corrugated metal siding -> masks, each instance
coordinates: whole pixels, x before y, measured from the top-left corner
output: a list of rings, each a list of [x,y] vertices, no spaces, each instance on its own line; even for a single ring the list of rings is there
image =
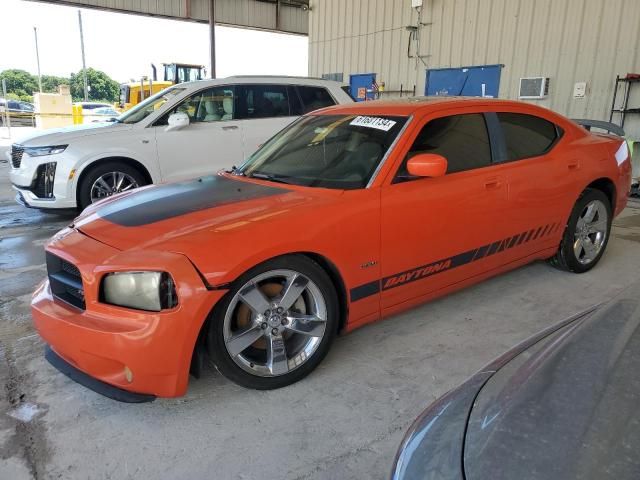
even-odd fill
[[[425,69],[479,65],[503,64],[499,95],[503,98],[517,98],[520,77],[550,76],[550,94],[546,99],[532,101],[572,117],[582,117],[608,120],[612,101],[616,74],[624,75],[629,72],[640,72],[640,0],[478,0],[424,0],[422,22],[428,24],[420,27],[420,53],[427,56],[421,60],[407,58],[409,32],[404,27],[417,24],[418,15],[410,6],[410,0],[321,0],[313,3],[309,18],[310,47],[309,58],[310,75],[319,76],[324,73],[343,73],[346,81],[352,73],[377,73],[378,81],[385,81],[387,91],[416,86],[416,94],[424,93]],[[640,119],[629,116],[625,128],[633,137],[640,138]],[[587,97],[580,99],[573,98],[574,83],[582,81],[588,82]],[[640,85],[630,103],[640,107]]]
[[[298,7],[282,5],[280,11],[280,29],[276,24],[276,7],[274,3],[262,2],[254,0],[216,0],[216,23],[245,27],[301,34],[308,34],[308,12]],[[46,3],[70,5],[81,7],[86,7],[164,17],[201,22],[208,22],[208,16],[209,0],[30,0]]]

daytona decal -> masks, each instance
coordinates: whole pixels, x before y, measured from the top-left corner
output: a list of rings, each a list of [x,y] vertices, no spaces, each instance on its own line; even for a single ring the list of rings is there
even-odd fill
[[[527,231],[505,239],[444,259],[390,276],[351,289],[350,293],[351,301],[356,301],[389,289],[395,288],[412,282],[420,280],[487,257],[515,247],[533,240],[540,239],[556,232],[561,224],[554,223]]]

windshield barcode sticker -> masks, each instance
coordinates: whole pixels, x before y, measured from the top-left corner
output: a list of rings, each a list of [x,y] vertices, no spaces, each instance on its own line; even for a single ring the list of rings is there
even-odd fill
[[[358,116],[350,122],[350,125],[372,128],[381,130],[385,131],[389,131],[397,122],[383,118],[378,117],[362,116]]]

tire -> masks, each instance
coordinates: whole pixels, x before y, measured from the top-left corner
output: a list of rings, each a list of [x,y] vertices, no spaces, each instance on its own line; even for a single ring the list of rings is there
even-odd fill
[[[113,194],[139,187],[147,184],[145,177],[138,169],[121,161],[110,161],[101,163],[87,171],[83,176],[79,186],[78,203],[79,210],[83,210],[89,205],[99,198],[92,198],[92,191],[96,182],[101,178],[106,179],[107,185],[114,181],[117,183],[122,178],[121,186],[110,192],[104,191],[104,195],[98,199],[107,197]],[[116,177],[112,176],[116,173]]]
[[[313,371],[327,354],[337,331],[339,311],[337,295],[329,276],[317,263],[302,255],[289,255],[270,260],[255,267],[235,281],[230,290],[214,308],[209,323],[207,338],[207,349],[214,366],[228,379],[244,387],[261,390],[280,388],[299,381]]]
[[[612,219],[612,208],[609,200],[605,194],[599,190],[588,188],[581,194],[574,207],[567,223],[558,251],[549,261],[555,268],[576,273],[583,273],[589,271],[598,263],[605,251],[610,235]],[[588,210],[591,206],[595,209],[595,213]],[[602,218],[605,214],[607,218]]]

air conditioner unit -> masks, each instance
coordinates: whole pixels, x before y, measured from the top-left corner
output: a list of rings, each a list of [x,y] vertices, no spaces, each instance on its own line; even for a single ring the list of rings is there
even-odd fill
[[[519,95],[519,99],[541,99],[548,96],[550,79],[547,77],[528,77],[524,78],[520,78]]]

